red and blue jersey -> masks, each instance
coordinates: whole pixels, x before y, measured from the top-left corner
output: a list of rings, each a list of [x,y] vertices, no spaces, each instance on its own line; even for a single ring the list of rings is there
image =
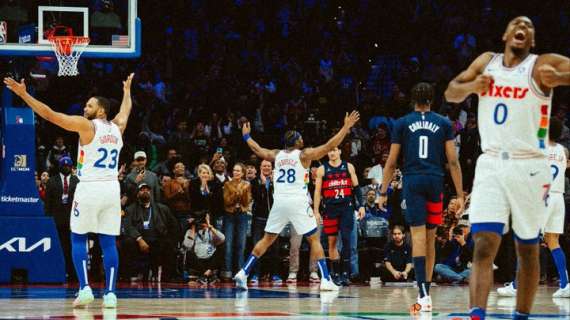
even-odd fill
[[[346,161],[342,161],[338,167],[333,167],[327,162],[324,163],[324,173],[321,190],[324,206],[331,205],[336,206],[350,203],[352,200],[352,191],[353,185],[349,170],[348,169],[348,164]]]

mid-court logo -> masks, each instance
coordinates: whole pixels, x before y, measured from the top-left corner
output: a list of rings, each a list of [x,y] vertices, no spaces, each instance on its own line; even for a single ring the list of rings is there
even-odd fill
[[[9,169],[13,172],[28,172],[31,170],[30,169],[27,164],[27,155],[14,155],[14,159],[13,166]]]

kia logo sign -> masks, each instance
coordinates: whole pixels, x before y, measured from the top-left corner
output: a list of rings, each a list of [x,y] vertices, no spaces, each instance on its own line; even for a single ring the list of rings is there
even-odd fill
[[[13,237],[13,238],[5,242],[0,245],[0,253],[4,250],[11,252],[22,252],[24,253],[31,252],[43,245],[43,252],[49,251],[51,248],[51,238],[47,237],[40,240],[33,244],[28,247],[26,238],[22,237]]]

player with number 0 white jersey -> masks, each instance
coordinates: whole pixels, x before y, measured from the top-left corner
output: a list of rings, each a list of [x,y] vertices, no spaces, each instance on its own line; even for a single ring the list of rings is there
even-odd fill
[[[250,123],[245,123],[242,128],[243,139],[257,156],[268,161],[275,161],[274,178],[274,203],[269,214],[263,238],[257,242],[255,246],[243,267],[234,278],[237,288],[247,290],[247,279],[255,263],[266,251],[272,244],[286,225],[290,222],[297,233],[305,236],[309,242],[312,261],[317,261],[321,274],[320,290],[325,291],[337,291],[338,287],[333,282],[329,274],[317,227],[317,220],[309,203],[308,187],[309,179],[309,168],[311,161],[321,159],[331,150],[339,145],[359,118],[358,112],[354,111],[350,114],[346,114],[343,127],[326,144],[313,148],[304,148],[304,143],[300,133],[293,131],[285,132],[285,150],[271,150],[263,148],[250,137]]]
[[[105,292],[103,298],[103,308],[117,308],[117,299],[115,293],[115,285],[118,274],[118,258],[115,237],[120,234],[121,213],[120,200],[120,189],[118,179],[118,164],[120,151],[123,145],[122,134],[125,131],[132,106],[131,95],[131,85],[134,74],[130,74],[123,84],[123,97],[119,112],[112,121],[107,120],[111,107],[109,99],[99,96],[91,97],[84,108],[84,116],[71,116],[54,111],[50,107],[34,98],[27,92],[24,80],[17,82],[11,78],[5,78],[3,82],[41,117],[62,128],[79,134],[79,147],[77,168],[80,181],[76,190],[70,220],[72,247],[72,256],[80,286],[77,297],[73,302],[74,307],[83,307],[95,300],[87,278],[87,233],[98,233],[103,256],[106,278]]]
[[[570,85],[570,58],[555,54],[534,55],[529,52],[535,45],[535,31],[533,22],[527,17],[519,16],[510,21],[502,37],[505,44],[503,53],[486,52],[482,54],[464,71],[450,82],[445,94],[446,101],[459,103],[472,94],[479,95],[478,122],[483,154],[478,158],[469,214],[475,246],[472,273],[470,279],[470,314],[472,319],[484,319],[489,292],[493,282],[493,261],[496,255],[503,235],[507,230],[510,218],[517,245],[519,267],[517,273],[518,289],[515,319],[527,319],[531,310],[538,283],[539,273],[538,245],[540,232],[546,212],[546,200],[551,180],[550,169],[547,157],[547,138],[553,87]]]

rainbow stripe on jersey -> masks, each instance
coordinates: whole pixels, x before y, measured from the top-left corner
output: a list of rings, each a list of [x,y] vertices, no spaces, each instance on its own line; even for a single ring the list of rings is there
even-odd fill
[[[548,105],[544,104],[545,105],[541,105],[540,112],[541,112],[541,116],[539,128],[537,134],[539,141],[539,148],[541,149],[545,149],[546,147],[546,140],[548,132],[549,123],[548,110]]]

